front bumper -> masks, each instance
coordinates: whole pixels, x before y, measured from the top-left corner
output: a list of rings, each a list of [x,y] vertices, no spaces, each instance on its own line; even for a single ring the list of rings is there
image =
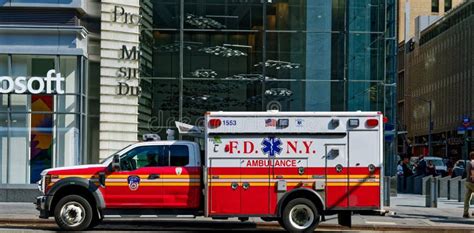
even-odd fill
[[[36,198],[36,203],[35,201],[36,208],[40,213],[39,218],[41,218],[45,219],[49,218],[49,204],[48,206],[50,196],[40,196]]]

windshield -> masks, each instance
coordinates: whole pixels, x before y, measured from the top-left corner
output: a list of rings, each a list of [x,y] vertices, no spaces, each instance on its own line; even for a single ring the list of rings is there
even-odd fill
[[[133,145],[131,144],[127,146],[111,155],[104,159],[101,163],[102,164],[108,164],[116,154],[122,154],[123,150],[124,151],[131,146]]]
[[[436,166],[445,166],[445,164],[441,161],[443,160],[427,160],[430,161]]]

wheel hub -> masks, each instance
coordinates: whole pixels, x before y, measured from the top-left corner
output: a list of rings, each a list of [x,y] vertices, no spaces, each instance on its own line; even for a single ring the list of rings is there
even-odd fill
[[[313,223],[314,219],[314,214],[313,212],[308,206],[304,205],[296,205],[291,209],[290,214],[290,222],[293,226],[294,227],[298,229],[305,229],[307,228]]]
[[[85,214],[84,207],[80,204],[76,202],[68,202],[62,207],[60,216],[63,221],[67,224],[72,227],[76,226],[80,224],[84,221]]]

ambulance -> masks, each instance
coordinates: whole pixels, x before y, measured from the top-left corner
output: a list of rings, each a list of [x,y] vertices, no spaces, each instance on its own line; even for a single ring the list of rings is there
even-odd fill
[[[209,112],[204,115],[204,127],[197,127],[177,122],[177,127],[181,135],[194,136],[195,141],[158,140],[159,136],[147,135],[145,141],[130,145],[112,155],[100,164],[48,169],[42,172],[39,188],[44,194],[36,199],[36,205],[41,218],[54,217],[60,228],[66,230],[83,230],[97,226],[106,215],[135,216],[202,216],[217,219],[239,218],[242,222],[252,217],[258,217],[265,221],[276,221],[289,232],[312,232],[327,215],[337,214],[340,225],[350,226],[352,213],[382,213],[383,135],[384,116],[379,112],[287,112],[269,111],[265,112]]]

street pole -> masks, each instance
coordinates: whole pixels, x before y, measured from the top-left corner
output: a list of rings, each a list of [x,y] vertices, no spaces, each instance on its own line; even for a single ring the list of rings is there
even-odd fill
[[[431,152],[432,150],[432,127],[433,129],[432,120],[432,101],[430,100],[428,101],[429,105],[429,127],[428,144],[428,156],[432,156]]]

